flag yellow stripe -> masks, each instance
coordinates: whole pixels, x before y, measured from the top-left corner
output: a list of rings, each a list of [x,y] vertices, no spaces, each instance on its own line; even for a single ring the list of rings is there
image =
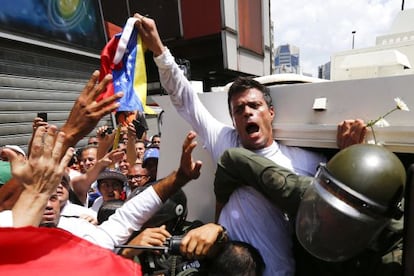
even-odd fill
[[[137,40],[137,45],[136,58],[134,76],[134,81],[133,85],[135,93],[138,93],[139,98],[141,101],[144,108],[144,113],[149,114],[156,114],[156,112],[146,105],[147,91],[147,86],[146,71],[145,60],[144,49],[140,35],[138,33]]]

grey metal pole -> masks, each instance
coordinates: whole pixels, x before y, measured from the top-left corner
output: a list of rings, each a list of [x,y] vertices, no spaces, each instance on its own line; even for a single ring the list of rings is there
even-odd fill
[[[355,35],[356,31],[352,31],[352,49],[354,49]]]

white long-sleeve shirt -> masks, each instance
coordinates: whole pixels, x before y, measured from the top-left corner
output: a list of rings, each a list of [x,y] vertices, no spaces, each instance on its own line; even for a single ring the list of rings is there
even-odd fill
[[[74,218],[61,217],[57,227],[67,230],[77,236],[81,237],[105,248],[112,249],[117,245],[124,244],[128,239],[134,230],[135,231],[141,229],[142,225],[159,210],[163,203],[153,188],[154,187],[149,187],[129,201],[125,202],[123,206],[117,209],[115,213],[106,221],[100,225],[96,226],[82,219]]]
[[[259,250],[266,264],[265,275],[274,276],[294,275],[294,262],[292,250],[292,230],[284,214],[260,194],[251,188],[245,187],[235,191],[222,211],[219,222],[228,230],[231,239],[248,242]],[[241,146],[238,134],[234,127],[226,125],[214,118],[201,102],[192,87],[179,68],[168,48],[164,53],[154,59],[159,71],[161,84],[170,96],[172,103],[182,118],[188,122],[203,142],[205,147],[212,157],[213,161],[217,163],[224,151],[230,148]],[[254,152],[270,159],[276,163],[303,175],[313,175],[319,163],[326,160],[320,155],[300,148],[281,145],[275,141],[271,146]]]
[[[157,212],[163,203],[155,191],[151,186],[125,203],[122,207],[118,208],[115,213],[105,222],[98,226],[94,225],[83,219],[71,217],[60,217],[57,227],[63,229],[102,247],[113,250],[116,245],[124,244],[134,231],[141,229],[142,225]],[[13,227],[13,219],[11,210],[7,210],[0,212],[0,227]]]

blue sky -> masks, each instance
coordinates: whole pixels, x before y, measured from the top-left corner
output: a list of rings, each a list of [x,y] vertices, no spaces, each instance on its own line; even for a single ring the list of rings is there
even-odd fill
[[[355,48],[362,48],[374,46],[376,37],[387,33],[396,15],[401,9],[402,1],[398,0],[271,0],[271,16],[274,26],[275,46],[290,43],[300,48],[300,58],[303,72],[310,73],[316,77],[317,66],[330,61],[330,57],[332,53],[348,50],[352,48],[352,31],[356,31],[355,36]],[[405,0],[404,9],[414,8],[414,0]]]

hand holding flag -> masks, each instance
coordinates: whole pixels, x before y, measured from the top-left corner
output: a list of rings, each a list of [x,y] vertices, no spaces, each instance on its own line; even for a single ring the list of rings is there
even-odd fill
[[[107,89],[100,99],[108,97],[120,91],[124,91],[124,96],[119,100],[120,106],[118,112],[125,111],[129,113],[136,114],[136,112],[144,112],[148,114],[156,114],[153,110],[146,106],[146,99],[147,89],[144,50],[143,44],[137,30],[134,26],[135,22],[140,19],[133,17],[128,19],[122,33],[115,35],[107,44],[104,48],[101,54],[101,76],[110,73],[113,77],[112,83],[108,85]],[[122,119],[118,122],[127,125],[129,120],[124,122]],[[124,117],[129,118],[129,116]]]

